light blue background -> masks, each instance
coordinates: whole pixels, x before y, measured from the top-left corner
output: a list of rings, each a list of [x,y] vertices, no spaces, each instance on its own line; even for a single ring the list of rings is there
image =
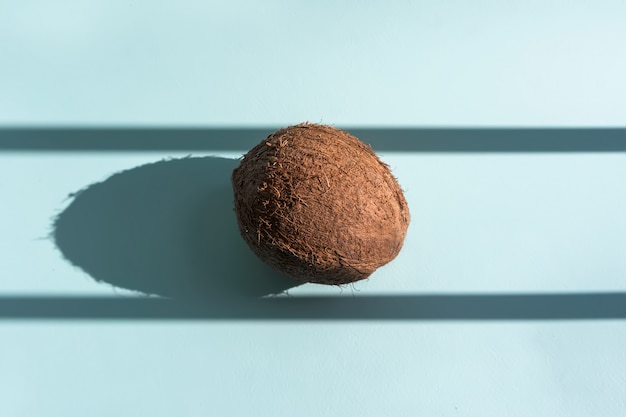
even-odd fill
[[[495,1],[347,1],[343,2],[219,1],[27,1],[0,1],[0,122],[24,124],[84,124],[279,125],[307,120],[350,125],[623,125],[623,110],[626,106],[624,21],[626,9],[623,1],[541,0],[506,3]]]
[[[618,1],[442,2],[314,2],[128,2],[124,1],[57,2],[0,2],[0,122],[3,126],[278,127],[306,120],[348,127],[449,126],[624,126],[626,104],[626,3]],[[0,319],[0,415],[9,417],[142,415],[161,416],[251,415],[468,416],[623,416],[626,411],[626,328],[623,321],[372,321],[52,321]],[[406,192],[413,219],[400,257],[365,281],[344,289],[305,285],[289,291],[294,296],[316,294],[344,296],[395,294],[523,293],[623,291],[626,266],[626,153],[440,153],[382,152]],[[22,150],[0,152],[0,296],[134,296],[132,292],[97,283],[64,260],[49,237],[53,218],[73,200],[68,195],[120,171],[168,158],[186,157],[188,152],[146,151],[124,152],[47,152]],[[245,149],[194,151],[194,156],[238,157]]]

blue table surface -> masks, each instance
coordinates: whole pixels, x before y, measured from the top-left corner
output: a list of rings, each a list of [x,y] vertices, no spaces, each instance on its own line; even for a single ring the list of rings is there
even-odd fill
[[[0,416],[223,415],[496,416],[624,416],[626,379],[626,123],[626,61],[621,56],[626,7],[620,2],[530,2],[514,6],[481,1],[471,4],[346,2],[341,5],[273,2],[184,2],[169,5],[146,2],[17,2],[0,6],[0,194]],[[239,236],[231,202],[230,173],[246,150],[277,128],[306,120],[334,124],[356,134],[388,163],[406,194],[412,220],[401,255],[365,280],[345,287],[295,284],[256,259]]]

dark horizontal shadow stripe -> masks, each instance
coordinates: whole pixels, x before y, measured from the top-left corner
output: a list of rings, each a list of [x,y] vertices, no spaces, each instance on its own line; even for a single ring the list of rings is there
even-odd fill
[[[422,128],[372,128],[346,127],[344,128],[378,151],[431,152],[618,152],[626,150],[626,128]],[[251,148],[272,132],[275,128],[0,128],[0,151],[220,151],[243,151]]]
[[[20,319],[41,320],[52,319],[85,320],[111,319],[116,320],[284,320],[425,320],[593,320],[626,318],[626,293],[582,293],[578,294],[545,294],[443,295],[377,296],[343,297],[280,297],[250,300],[239,300],[207,301],[201,304],[183,303],[168,299],[151,298],[41,297],[0,297],[0,319]]]

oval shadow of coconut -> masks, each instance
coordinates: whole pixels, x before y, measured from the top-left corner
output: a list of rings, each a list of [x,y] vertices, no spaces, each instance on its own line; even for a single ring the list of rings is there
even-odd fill
[[[75,194],[71,203],[55,220],[53,235],[56,245],[68,260],[85,271],[96,280],[119,287],[172,298],[190,300],[248,298],[280,293],[299,284],[260,261],[246,245],[240,235],[233,207],[233,196],[230,178],[232,171],[238,164],[237,160],[211,157],[177,159],[157,162],[118,173]]]

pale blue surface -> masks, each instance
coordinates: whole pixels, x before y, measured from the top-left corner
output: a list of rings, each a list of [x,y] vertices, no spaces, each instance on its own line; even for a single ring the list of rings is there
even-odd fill
[[[178,2],[169,6],[144,2],[24,2],[0,2],[0,126],[192,126],[281,126],[307,120],[346,126],[623,126],[626,122],[625,6],[623,2],[527,2],[516,7],[497,2],[416,2],[387,5],[377,2],[305,5],[274,2]],[[626,328],[624,320],[524,321],[396,321],[80,320],[20,320],[9,315],[0,317],[0,417],[148,415],[375,416],[623,416],[626,412]],[[353,297],[396,294],[551,293],[624,292],[626,288],[626,152],[403,152],[381,151],[405,190],[413,219],[400,257],[365,281],[343,289],[306,285],[290,290],[292,297],[316,294]],[[170,158],[183,158],[191,152],[166,150],[88,151],[0,150],[0,296],[135,297],[134,293],[97,282],[64,259],[50,237],[54,218],[74,201],[69,195],[122,171]],[[193,156],[239,157],[245,148],[192,151]]]

